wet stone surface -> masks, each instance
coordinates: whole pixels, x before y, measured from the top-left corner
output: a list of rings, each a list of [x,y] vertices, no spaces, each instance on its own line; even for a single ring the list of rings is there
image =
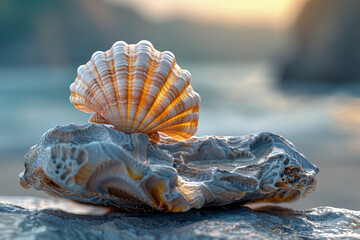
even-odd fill
[[[295,239],[313,239],[334,238],[355,239],[360,238],[360,211],[353,211],[345,209],[326,207],[320,207],[307,210],[294,210],[277,206],[265,206],[252,209],[248,207],[234,205],[230,206],[207,208],[199,210],[191,210],[185,213],[165,213],[161,212],[147,213],[116,212],[75,203],[65,200],[24,197],[0,197],[0,239],[131,239],[274,239],[290,238]]]

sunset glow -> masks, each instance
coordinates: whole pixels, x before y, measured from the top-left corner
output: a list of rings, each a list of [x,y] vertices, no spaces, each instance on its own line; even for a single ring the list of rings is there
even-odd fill
[[[215,24],[225,25],[229,27],[248,25],[257,25],[278,28],[286,28],[291,24],[307,0],[279,0],[275,1],[263,0],[249,1],[251,0],[224,0],[220,1],[216,0],[171,0],[173,1],[164,0],[104,0],[113,4],[127,5],[133,8],[149,19],[155,21],[180,18],[183,19],[189,19],[201,22],[209,22]]]

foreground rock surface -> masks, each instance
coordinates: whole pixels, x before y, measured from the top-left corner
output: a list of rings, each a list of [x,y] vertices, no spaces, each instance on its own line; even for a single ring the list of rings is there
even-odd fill
[[[172,239],[281,239],[285,238],[308,239],[331,238],[356,239],[360,238],[360,211],[353,211],[345,209],[326,207],[320,207],[307,210],[295,210],[272,206],[263,207],[253,210],[247,207],[232,206],[192,210],[185,213],[165,213],[161,212],[144,214],[124,212],[111,212],[104,214],[105,210],[78,204],[64,200],[57,200],[37,198],[24,198],[0,197],[0,239],[120,239]],[[74,212],[64,212],[70,210]]]
[[[318,168],[309,162],[293,144],[280,136],[270,133],[261,133],[240,137],[195,137],[183,142],[167,142],[159,144],[150,141],[147,135],[139,133],[129,135],[104,126],[95,124],[75,125],[74,124],[52,128],[44,134],[38,145],[31,148],[25,157],[25,170],[20,176],[20,184],[26,188],[31,186],[38,190],[42,190],[52,194],[81,202],[99,205],[108,205],[127,210],[157,210],[177,212],[184,212],[194,208],[201,208],[205,206],[216,206],[237,203],[255,202],[259,201],[280,202],[299,200],[314,190]]]

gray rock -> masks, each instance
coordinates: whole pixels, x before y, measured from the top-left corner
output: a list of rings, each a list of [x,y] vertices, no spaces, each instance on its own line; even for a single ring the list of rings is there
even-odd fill
[[[288,50],[284,65],[281,69],[281,81],[284,85],[292,82],[305,83],[304,89],[313,86],[317,83],[335,84],[339,84],[359,82],[360,76],[360,50],[359,46],[360,38],[360,28],[358,27],[360,12],[360,1],[356,0],[348,0],[344,1],[334,0],[310,0],[306,4],[299,17],[293,27],[293,36],[292,49]]]
[[[129,135],[102,125],[89,124],[81,125],[71,125],[54,127],[45,133],[38,144],[31,148],[25,157],[25,170],[20,176],[20,182],[23,187],[30,187],[73,200],[97,205],[114,206],[118,208],[132,210],[157,210],[177,212],[184,212],[194,208],[201,208],[205,206],[216,206],[234,203],[243,204],[247,202],[267,201],[274,202],[292,201],[301,199],[315,189],[318,168],[309,162],[291,142],[277,135],[270,133],[262,133],[239,137],[194,137],[184,142],[159,144],[149,141],[147,134],[137,133]]]
[[[0,197],[0,239],[94,239],[210,239],[282,239],[286,238],[297,239],[360,239],[360,212],[337,208],[327,207],[320,207],[307,210],[294,210],[280,207],[270,206],[254,209],[243,207],[232,206],[192,210],[185,213],[166,213],[160,212],[150,213],[111,212],[106,214],[90,215],[95,210],[80,204],[70,203],[63,200],[57,200],[34,198],[20,198]],[[77,214],[68,212],[77,210]]]

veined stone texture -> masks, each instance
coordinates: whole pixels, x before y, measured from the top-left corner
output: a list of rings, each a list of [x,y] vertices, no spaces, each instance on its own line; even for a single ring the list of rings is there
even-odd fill
[[[39,143],[31,148],[25,156],[25,171],[20,174],[20,182],[23,187],[30,187],[79,202],[116,207],[124,210],[185,212],[193,208],[201,208],[205,206],[218,206],[234,203],[243,204],[249,202],[281,202],[299,200],[315,189],[318,168],[309,162],[293,144],[280,136],[270,133],[261,133],[240,137],[216,137],[212,136],[194,137],[182,142],[157,143],[150,141],[148,135],[141,133],[126,134],[103,125],[90,124],[80,125],[71,124],[64,126],[59,126],[49,130],[43,135]]]

